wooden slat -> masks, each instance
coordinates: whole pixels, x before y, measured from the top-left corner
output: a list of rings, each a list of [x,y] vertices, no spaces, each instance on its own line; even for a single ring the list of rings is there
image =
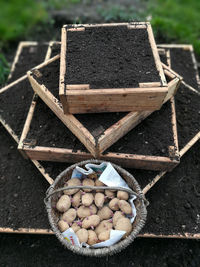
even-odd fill
[[[127,133],[134,128],[143,120],[149,116],[152,112],[147,111],[143,111],[141,112],[131,112],[129,113],[124,117],[109,128],[105,131],[103,135],[99,138],[98,142],[99,152],[101,153],[104,151],[122,137]]]
[[[200,239],[200,235],[199,233],[195,234],[190,233],[186,232],[187,233],[172,234],[166,235],[168,234],[162,234],[146,233],[140,234],[136,237],[139,238],[162,238],[175,239],[173,238],[180,239]],[[0,233],[6,233],[25,234],[36,234],[49,235],[53,235],[54,233],[52,230],[48,229],[27,228],[21,228],[15,229],[7,227],[0,227]]]
[[[180,151],[180,155],[181,157],[195,144],[200,138],[200,131],[185,145]]]
[[[160,59],[157,48],[154,37],[151,25],[150,24],[149,22],[147,25],[148,37],[149,35],[149,40],[152,50],[156,66],[157,69],[159,73],[161,81],[163,86],[166,86],[167,84],[165,76],[163,70]]]
[[[165,97],[167,93],[167,87],[160,87],[156,88],[128,88],[124,89],[120,88],[115,90],[115,94],[113,94],[113,89],[102,89],[94,90],[96,89],[84,90],[67,90],[66,92],[67,100],[70,105],[68,108],[69,112],[73,114],[76,113],[114,112],[125,111],[131,111],[156,110],[160,108]]]
[[[73,115],[69,114],[63,114],[63,110],[61,106],[59,105],[59,101],[52,95],[44,85],[41,85],[32,77],[31,72],[28,72],[28,77],[34,90],[55,114],[76,137],[81,141],[94,157],[98,157],[98,152],[96,148],[96,143],[94,138],[91,134]]]
[[[61,44],[60,61],[60,71],[59,88],[59,92],[60,98],[63,108],[65,114],[68,113],[68,108],[67,101],[65,95],[65,83],[66,65],[66,59],[67,41],[67,32],[65,27],[62,28],[61,37]]]

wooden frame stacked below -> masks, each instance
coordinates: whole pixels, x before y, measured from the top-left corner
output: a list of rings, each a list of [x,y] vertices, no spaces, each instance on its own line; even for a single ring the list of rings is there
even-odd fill
[[[37,46],[39,42],[35,42],[23,41],[19,43],[16,53],[13,63],[11,67],[11,71],[9,75],[8,80],[12,78],[12,75],[15,70],[15,67],[19,59],[19,57],[23,49],[23,48],[31,46]],[[14,140],[18,145],[21,137],[17,135],[9,124],[5,121],[1,115],[0,116],[0,122],[9,134]],[[45,170],[43,166],[36,160],[33,159],[32,162],[39,171],[44,177],[47,181],[48,183],[52,183],[54,181],[53,180]],[[26,74],[21,77],[2,88],[0,90],[0,94],[2,94],[8,90],[13,88],[16,84],[21,82],[26,79],[27,79],[27,74]],[[45,58],[45,60],[48,60],[49,58],[49,50],[48,48]],[[49,42],[51,43],[46,43],[50,45],[48,46],[50,47],[52,43],[59,43],[57,42]],[[26,154],[22,153],[24,152],[22,150],[21,152],[25,158]]]
[[[33,73],[40,73],[40,69],[44,68],[55,61],[60,59],[58,55],[43,63],[36,67],[31,71],[28,72],[28,77],[35,92],[36,92],[55,114],[71,131],[85,146],[94,157],[101,157],[103,152],[127,133],[140,123],[144,119],[152,113],[151,111],[134,112],[130,112],[117,122],[111,126],[102,133],[98,139],[93,136],[89,131],[74,115],[70,114],[63,114],[62,106],[59,101],[44,84],[39,84],[36,77],[34,77]],[[30,108],[30,114],[28,115],[24,130],[20,142],[19,149],[26,151],[26,152],[30,158],[35,158],[46,160],[61,160],[67,161],[74,156],[74,160],[78,160],[84,158],[90,158],[89,154],[78,152],[73,155],[72,151],[61,150],[41,148],[37,147],[30,151],[29,146],[22,141],[26,138],[27,132],[30,126],[30,121],[32,118],[36,102],[35,97]],[[171,79],[168,85],[168,92],[164,100],[164,103],[170,99],[176,92],[179,86],[180,82],[182,78],[168,67],[164,64],[162,64],[163,69],[166,76]],[[34,152],[37,152],[37,155],[33,155]],[[47,158],[44,156],[47,151]],[[128,158],[125,154],[123,158]],[[63,158],[61,158],[61,154],[63,154]],[[43,157],[41,159],[40,155]],[[55,154],[55,157],[52,156]]]
[[[54,234],[50,229],[46,229],[28,228],[21,228],[15,229],[7,227],[0,227],[0,232],[3,233],[8,233],[29,234]],[[200,233],[195,234],[187,233],[188,232],[180,234],[162,235],[148,233],[140,234],[139,233],[138,237],[153,238],[170,238],[191,239],[200,239]],[[192,138],[185,146],[180,152],[180,156],[182,157],[200,138],[200,132]],[[166,171],[163,171],[156,175],[155,178],[143,189],[144,195],[166,174]],[[44,174],[43,175],[47,181],[51,184],[53,183],[53,180],[46,172],[44,176]],[[18,136],[16,139],[12,132],[12,129],[10,128],[11,131],[7,131],[14,139],[18,144]],[[38,167],[37,167],[40,172],[42,170]],[[2,125],[8,130],[5,126],[4,124]]]
[[[130,111],[157,110],[162,106],[164,99],[168,91],[167,84],[158,53],[153,34],[151,26],[149,22],[134,22],[130,23],[121,23],[99,24],[91,24],[75,25],[68,27],[65,24],[62,29],[61,44],[60,80],[59,92],[60,98],[63,108],[65,114],[70,113],[72,114],[81,113],[110,112]],[[66,65],[67,41],[67,31],[85,31],[85,28],[118,26],[122,26],[122,25],[131,30],[141,29],[146,29],[148,34],[149,40],[155,63],[157,69],[160,77],[160,82],[143,83],[139,84],[139,88],[132,88],[98,89],[98,90],[90,88],[90,84],[84,85],[69,85],[65,86]]]

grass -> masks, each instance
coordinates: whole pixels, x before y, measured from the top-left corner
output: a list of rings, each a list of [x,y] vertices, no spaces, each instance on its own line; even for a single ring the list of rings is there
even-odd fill
[[[5,83],[9,74],[9,70],[10,72],[8,64],[3,54],[0,54],[0,85],[6,84]]]
[[[193,44],[196,52],[200,55],[200,25],[199,21],[200,11],[200,0],[164,0],[166,1],[158,0],[150,0],[149,11],[152,15],[152,19],[151,21],[155,34],[160,33],[168,40],[166,41]]]
[[[1,46],[6,44],[7,42],[15,40],[23,37],[38,23],[46,21],[48,17],[48,15],[43,4],[39,1],[25,0],[1,0],[0,11],[0,42]]]
[[[130,21],[137,21],[142,20],[142,19],[144,16],[144,12],[141,11],[137,9],[133,6],[127,7],[127,8],[123,6],[119,5],[113,5],[106,9],[102,7],[97,8],[97,10],[98,14],[102,17],[105,22]]]

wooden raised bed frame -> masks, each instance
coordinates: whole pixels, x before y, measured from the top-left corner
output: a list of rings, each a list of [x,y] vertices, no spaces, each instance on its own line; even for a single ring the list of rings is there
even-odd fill
[[[15,229],[7,227],[0,227],[0,232],[3,233],[7,233],[28,234],[55,234],[49,229],[27,228],[21,228]],[[145,234],[139,234],[138,237],[151,238],[169,238],[196,239],[200,239],[200,233],[195,234],[187,233],[167,235],[160,235],[148,233],[143,233]],[[180,152],[180,156],[182,157],[200,138],[200,132],[195,136],[194,136]],[[151,182],[143,189],[143,193],[145,194],[164,176],[166,172],[165,171],[161,171],[158,175],[156,175],[152,182]],[[18,136],[16,139],[13,135],[12,130],[11,128],[11,131],[8,131],[10,135],[14,138],[14,139],[18,144]],[[47,181],[51,184],[53,183],[53,180],[50,176],[49,179],[43,175]],[[39,172],[42,169],[38,168]],[[5,126],[4,123],[3,126]],[[8,130],[7,127],[6,130]]]
[[[63,114],[62,106],[59,101],[50,91],[44,84],[39,84],[36,79],[33,75],[34,72],[39,72],[40,69],[44,68],[56,60],[60,59],[60,55],[58,55],[45,62],[34,68],[34,70],[28,72],[27,74],[33,89],[55,114],[86,147],[93,157],[100,157],[103,152],[127,133],[135,127],[135,126],[152,113],[151,111],[134,112],[130,112],[125,116],[117,122],[111,126],[102,133],[98,139],[95,139],[93,135],[89,131],[74,115],[70,114]],[[170,99],[176,92],[178,88],[180,83],[181,77],[170,69],[166,65],[162,64],[164,72],[171,80],[168,84],[168,92],[164,99],[164,103]],[[22,141],[20,143],[19,149],[25,148]],[[24,141],[26,135],[26,131],[20,140]],[[33,106],[30,110],[32,113],[36,102],[33,101]],[[29,124],[28,121],[26,124],[26,129]],[[29,120],[31,120],[31,115],[29,115]],[[51,150],[53,154],[56,152]],[[68,158],[65,159],[68,160]]]
[[[11,71],[8,78],[8,83],[9,81],[9,80],[12,76],[13,71],[14,72],[17,61],[18,63],[19,57],[20,55],[23,49],[23,48],[31,46],[37,46],[39,42],[35,42],[23,41],[19,43],[16,53],[13,63],[11,67]],[[6,121],[0,116],[0,122],[9,134],[14,140],[18,145],[21,137],[17,135]],[[36,160],[33,159],[32,162],[38,170],[44,177],[47,181],[48,183],[52,183],[54,181],[53,180],[45,170],[43,166]],[[0,94],[2,94],[6,91],[12,88],[15,84],[19,83],[25,79],[27,79],[27,74],[24,75],[11,83],[0,89]],[[47,54],[46,55],[45,60],[48,60],[49,58],[51,49],[50,48],[51,47],[53,43],[60,43],[58,42],[49,42],[49,47],[47,50]],[[21,151],[22,155],[26,158],[26,154]]]
[[[172,79],[168,84],[170,89],[168,94],[165,99],[165,103],[170,98],[173,116],[172,117],[172,122],[174,135],[174,139],[175,147],[172,147],[174,158],[164,157],[150,156],[130,154],[116,153],[109,152],[105,155],[101,155],[99,158],[103,160],[111,161],[121,165],[125,167],[138,168],[148,169],[153,170],[170,170],[176,166],[179,162],[178,142],[177,138],[176,119],[174,101],[171,97],[178,87],[181,79],[181,77],[176,74],[169,68],[163,64],[163,67],[166,75]],[[37,104],[37,99],[34,97],[31,105],[20,141],[18,148],[19,150],[23,150],[29,158],[33,159],[49,161],[71,162],[75,162],[88,159],[92,158],[89,153],[80,151],[73,152],[72,149],[59,148],[38,146],[33,147],[25,142],[23,141],[25,140],[29,130],[33,116],[36,104]],[[34,88],[38,95],[41,96],[44,101],[50,105],[55,114],[59,114],[60,106],[57,99],[54,97],[44,85],[39,85],[37,82],[37,86],[34,83]],[[145,118],[153,112],[142,111],[144,112],[131,112],[120,121],[126,121],[130,117],[136,121],[132,122],[132,128],[138,124],[141,120],[141,118]],[[109,128],[106,132],[111,133],[109,136],[112,137],[113,133],[112,132],[115,127],[119,125],[119,122]],[[39,70],[41,66],[42,67],[48,65],[48,61],[35,68]],[[32,82],[36,83],[36,82],[29,71],[28,75]],[[60,56],[56,56],[49,61],[51,62]]]
[[[131,23],[121,23],[99,24],[91,24],[75,25],[71,28],[67,28],[67,24],[62,27],[61,46],[60,78],[59,94],[63,109],[65,114],[70,113],[74,114],[79,113],[113,112],[128,111],[158,110],[162,105],[165,97],[168,91],[165,76],[161,64],[154,38],[150,23],[146,22],[135,22]],[[65,61],[67,50],[67,31],[83,31],[87,28],[97,27],[122,26],[126,26],[131,30],[135,30],[143,28],[147,30],[148,35],[156,67],[160,77],[160,82],[145,83],[141,83],[139,88],[132,88],[98,89],[92,89],[89,84],[85,85],[69,85],[65,86],[66,63]],[[123,99],[123,104],[121,100],[121,99]]]

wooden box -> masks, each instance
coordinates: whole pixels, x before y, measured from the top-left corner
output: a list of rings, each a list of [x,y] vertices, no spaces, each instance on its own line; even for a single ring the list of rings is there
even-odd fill
[[[65,114],[69,113],[73,114],[82,113],[113,112],[138,111],[150,111],[159,110],[168,91],[167,84],[158,53],[150,23],[146,22],[134,22],[132,23],[90,24],[64,26],[62,30],[61,47],[60,78],[60,87],[59,92],[60,98],[63,108]]]
[[[77,115],[67,114],[63,114],[62,106],[59,100],[58,91],[59,67],[60,61],[59,54],[46,62],[36,67],[31,71],[28,72],[28,77],[34,90],[56,115],[72,132],[85,146],[90,153],[95,157],[99,157],[103,152],[113,144],[137,125],[144,119],[151,114],[151,111],[134,112],[124,113],[110,113],[88,114],[81,114]],[[174,95],[180,84],[181,77],[163,64],[162,66],[165,74],[168,80],[168,92],[164,100],[164,103],[170,99],[172,95]],[[60,52],[58,48],[56,52]],[[165,53],[164,49],[161,53]]]

